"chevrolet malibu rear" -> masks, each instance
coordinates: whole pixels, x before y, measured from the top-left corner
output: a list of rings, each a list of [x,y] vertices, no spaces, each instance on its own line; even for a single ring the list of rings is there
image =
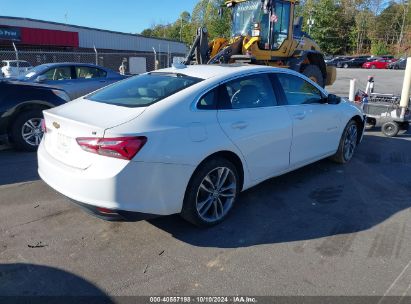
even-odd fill
[[[156,150],[162,143],[168,142],[172,149],[185,144],[180,131],[182,127],[171,123],[167,126],[167,115],[164,124],[159,121],[164,111],[156,105],[161,100],[172,107],[178,99],[191,92],[187,89],[201,81],[201,79],[187,76],[181,76],[171,73],[155,73],[129,79],[103,90],[59,107],[44,111],[43,127],[45,134],[38,151],[39,174],[46,183],[59,192],[88,209],[106,218],[139,214],[143,217],[154,214],[161,215],[176,213],[181,209],[180,203],[183,199],[186,183],[194,169],[191,165],[166,151]]]
[[[195,66],[179,66],[130,78],[58,107],[44,111],[44,135],[38,151],[39,174],[48,185],[85,208],[106,219],[141,219],[157,215],[181,214],[183,218],[198,226],[212,226],[224,220],[232,209],[241,191],[249,188],[269,178],[280,175],[327,157],[341,163],[349,162],[362,138],[365,116],[357,106],[325,91],[305,76],[290,70],[248,65],[199,65]]]

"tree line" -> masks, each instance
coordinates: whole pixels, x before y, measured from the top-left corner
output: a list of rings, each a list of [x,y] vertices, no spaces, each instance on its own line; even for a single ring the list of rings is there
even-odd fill
[[[333,55],[340,54],[371,54],[375,55],[394,54],[399,56],[411,53],[411,5],[409,0],[386,1],[380,0],[301,0],[296,10],[295,17],[300,16],[304,17],[303,31],[310,32],[311,37],[320,45],[324,53]],[[175,22],[168,24],[155,24],[140,33],[145,36],[171,39],[185,42],[186,44],[191,45],[195,36],[197,28],[204,26],[208,29],[210,40],[219,37],[230,38],[231,26],[231,13],[229,9],[223,9],[223,13],[219,14],[220,8],[224,6],[224,0],[199,0],[192,12],[184,11]],[[311,27],[306,23],[311,19]]]

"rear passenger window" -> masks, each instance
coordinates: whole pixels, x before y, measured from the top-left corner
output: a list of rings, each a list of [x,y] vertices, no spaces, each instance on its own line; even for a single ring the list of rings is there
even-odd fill
[[[309,104],[316,103],[320,103],[323,96],[320,90],[305,80],[297,76],[289,74],[279,73],[276,74],[284,92],[286,96],[288,104],[291,105]]]
[[[200,109],[206,110],[209,109],[216,109],[216,95],[217,89],[215,89],[211,91],[202,96],[197,104],[197,108]]]
[[[221,99],[219,107],[223,109],[230,109],[253,108],[275,106],[278,104],[268,75],[264,74],[255,75],[249,76],[231,81],[222,86],[222,95],[226,96],[219,96]]]

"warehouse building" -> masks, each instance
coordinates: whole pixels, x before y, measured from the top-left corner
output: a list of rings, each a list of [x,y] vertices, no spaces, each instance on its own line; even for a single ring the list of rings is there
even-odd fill
[[[115,69],[124,61],[132,73],[134,68],[141,69],[141,64],[145,65],[146,70],[154,69],[156,60],[159,67],[164,67],[170,64],[174,57],[183,57],[187,51],[187,46],[183,43],[176,41],[146,37],[136,34],[124,33],[53,22],[24,18],[0,16],[0,60],[9,59],[15,59],[13,42],[18,52],[19,59],[27,60],[33,65],[49,62],[74,61],[97,63]]]

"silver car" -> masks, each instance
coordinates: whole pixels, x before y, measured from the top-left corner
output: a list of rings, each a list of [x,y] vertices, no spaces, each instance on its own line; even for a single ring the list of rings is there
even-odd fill
[[[64,89],[72,100],[77,98],[103,87],[123,79],[126,77],[106,68],[92,64],[74,63],[51,63],[37,66],[26,73],[24,76],[17,78],[19,81],[40,83],[50,85]]]

